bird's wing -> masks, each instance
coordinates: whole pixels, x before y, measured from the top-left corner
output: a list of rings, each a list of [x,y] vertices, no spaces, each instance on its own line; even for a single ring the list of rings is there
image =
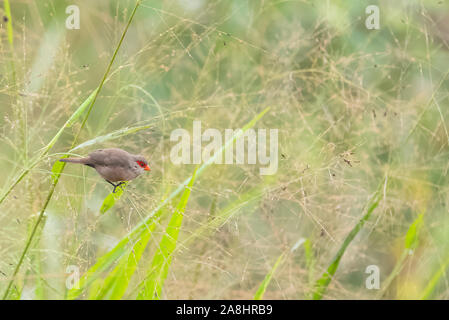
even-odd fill
[[[130,154],[124,150],[118,149],[101,149],[93,152],[89,154],[89,157],[94,164],[100,166],[111,166],[124,167],[128,167],[129,165]]]

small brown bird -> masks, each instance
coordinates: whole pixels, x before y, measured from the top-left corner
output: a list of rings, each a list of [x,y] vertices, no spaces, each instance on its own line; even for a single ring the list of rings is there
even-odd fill
[[[126,181],[132,180],[137,177],[145,171],[151,171],[146,160],[143,156],[131,154],[119,148],[111,148],[109,149],[101,149],[94,151],[84,158],[65,158],[58,160],[64,162],[76,163],[89,166],[93,168],[109,183],[114,186],[113,193],[115,193],[117,187],[121,185]],[[113,183],[117,181],[117,185]]]

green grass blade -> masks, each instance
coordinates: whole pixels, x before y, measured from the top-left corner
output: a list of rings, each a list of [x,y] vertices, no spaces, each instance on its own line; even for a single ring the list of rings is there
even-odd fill
[[[422,226],[423,222],[424,213],[422,213],[418,215],[418,216],[409,228],[406,235],[405,242],[405,249],[409,250],[413,250],[417,247],[418,243],[418,238],[419,232]]]
[[[5,15],[8,20],[6,25],[7,27],[7,31],[8,41],[12,49],[13,47],[13,34],[12,19],[10,7],[9,0],[5,0],[4,3]]]
[[[327,269],[323,274],[320,279],[315,282],[315,286],[312,298],[315,300],[320,300],[325,292],[328,286],[332,280],[332,278],[338,268],[340,261],[349,245],[362,228],[367,220],[369,219],[372,213],[378,205],[381,199],[380,187],[374,194],[368,202],[366,206],[365,212],[362,217],[347,236],[344,241],[331,263]]]
[[[10,65],[12,73],[12,83],[14,87],[16,84],[16,77],[14,53],[14,40],[13,31],[12,18],[9,0],[4,0],[4,4],[5,16],[7,19],[6,25],[8,41],[10,47],[12,59]]]
[[[304,243],[305,256],[306,260],[306,265],[308,272],[309,285],[312,287],[313,285],[315,261],[315,257],[313,252],[312,245],[310,239],[306,239]]]
[[[96,279],[90,286],[90,288],[88,298],[90,300],[95,300],[97,296],[100,292],[103,286],[103,279],[99,278],[100,279]]]
[[[91,104],[92,103],[94,98],[97,94],[99,89],[97,87],[88,97],[75,111],[66,122],[59,130],[50,142],[45,146],[43,150],[43,154],[46,154],[52,148],[59,138],[65,129],[71,127],[80,117],[84,112]]]
[[[10,298],[10,300],[20,300],[22,295],[22,292],[18,289],[16,285],[14,285],[12,289],[11,287]]]
[[[273,275],[278,267],[284,262],[286,255],[285,253],[282,253],[278,258],[271,270],[268,273],[259,287],[254,297],[254,300],[261,300],[268,286],[271,281]]]
[[[38,249],[30,255],[29,264],[29,268],[26,273],[23,281],[16,281],[15,286],[16,293],[14,299],[21,299],[21,295],[24,290],[23,290],[26,286],[29,288],[34,286],[34,299],[43,299],[43,282],[41,277],[39,276],[34,279],[31,273],[35,270],[40,271],[42,261],[41,257],[41,253]],[[31,234],[33,226],[38,217],[34,215],[27,219],[27,230],[28,236]],[[39,243],[42,235],[43,227],[42,224],[36,232],[36,240],[33,244],[33,249],[37,249]],[[47,216],[45,215],[43,219],[46,220]]]
[[[308,240],[303,238],[300,238],[292,247],[291,249],[284,252],[279,256],[272,268],[265,277],[261,284],[260,285],[254,297],[254,300],[259,300],[263,299],[263,297],[268,286],[274,274],[279,267],[281,265],[285,262],[285,258],[286,260],[288,254],[291,253],[295,252],[301,245],[305,246]]]
[[[101,136],[95,138],[82,143],[70,150],[71,151],[73,151],[79,149],[96,144],[100,143],[104,143],[104,142],[122,137],[147,129],[151,127],[151,125],[146,125],[142,126],[138,126],[129,128],[123,128],[105,135]]]
[[[390,286],[394,279],[398,276],[401,271],[408,256],[411,255],[418,245],[419,236],[419,232],[423,224],[424,213],[418,214],[418,216],[410,226],[406,234],[404,246],[404,250],[396,263],[392,271],[382,285],[382,289],[379,293],[377,297],[380,298],[384,295]]]
[[[449,266],[449,255],[444,262],[443,262],[438,270],[432,277],[425,289],[421,297],[422,300],[426,300],[432,298],[432,296],[442,275],[444,275],[446,270]]]
[[[127,245],[129,241],[133,241],[133,239],[128,238],[124,238],[109,252],[98,259],[97,263],[93,266],[85,273],[83,275],[78,282],[73,288],[69,290],[67,296],[67,300],[76,299],[79,295],[83,293],[86,288],[95,281],[99,279],[102,273],[108,270],[111,265],[126,252],[128,251]]]
[[[126,188],[127,184],[127,182],[116,188],[115,193],[111,191],[108,195],[104,200],[101,207],[100,208],[100,213],[103,214],[115,205],[115,202],[120,199],[124,192]]]
[[[147,276],[142,284],[143,288],[138,295],[137,299],[160,299],[164,282],[168,274],[168,272],[172,259],[172,253],[176,248],[178,237],[181,227],[186,206],[191,193],[191,189],[195,180],[196,170],[195,170],[189,183],[186,187],[176,208],[170,220],[165,233],[153,258],[152,263]]]
[[[45,300],[45,284],[44,280],[41,275],[42,273],[42,258],[41,254],[42,254],[40,250],[36,250],[31,256],[31,262],[34,268],[31,268],[36,270],[38,275],[35,280],[34,291],[34,298],[37,300]],[[44,216],[43,221],[39,229],[36,233],[35,240],[33,247],[33,249],[38,249],[40,240],[42,236],[43,227],[48,216]],[[28,233],[31,234],[33,226],[37,217],[33,216],[28,222]],[[31,280],[33,278],[31,274]]]
[[[155,217],[154,221],[148,228],[144,230],[140,238],[133,247],[128,254],[123,256],[115,269],[111,272],[105,280],[102,287],[92,299],[104,299],[117,300],[122,298],[125,293],[131,279],[135,271],[145,249],[158,222],[158,217]],[[158,216],[160,216],[162,210],[160,210]]]
[[[67,299],[75,299],[85,291],[85,289],[93,283],[97,283],[103,272],[107,271],[118,259],[123,258],[124,255],[130,252],[129,243],[137,242],[148,229],[151,234],[153,222],[149,220],[148,224],[144,223],[130,233],[119,242],[114,248],[104,255],[100,257],[96,263],[81,277],[76,286],[68,291]],[[153,221],[156,221],[159,217],[161,210],[155,213]],[[101,292],[102,284],[97,292],[91,296],[97,297]]]

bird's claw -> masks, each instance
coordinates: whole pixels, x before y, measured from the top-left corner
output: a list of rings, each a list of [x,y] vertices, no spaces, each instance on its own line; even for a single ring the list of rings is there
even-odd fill
[[[113,185],[114,187],[112,193],[116,193],[117,190],[116,189],[121,186],[125,184],[125,182],[121,182],[115,185]]]

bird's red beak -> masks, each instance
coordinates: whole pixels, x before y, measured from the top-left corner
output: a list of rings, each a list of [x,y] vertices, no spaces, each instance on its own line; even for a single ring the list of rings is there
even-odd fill
[[[145,165],[144,170],[147,171],[151,171],[151,170],[148,165]]]

